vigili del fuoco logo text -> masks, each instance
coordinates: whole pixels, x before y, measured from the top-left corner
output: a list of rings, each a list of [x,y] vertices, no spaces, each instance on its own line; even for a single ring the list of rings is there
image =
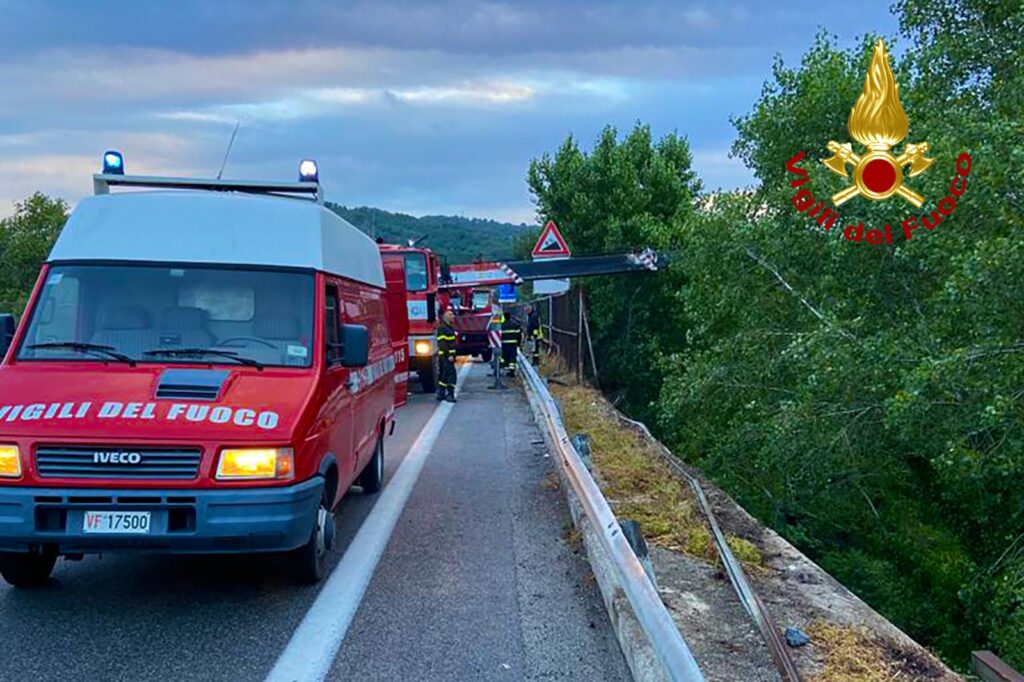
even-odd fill
[[[874,201],[885,201],[895,196],[920,209],[926,198],[914,190],[908,180],[928,170],[935,160],[927,157],[931,145],[926,141],[905,144],[898,155],[893,150],[907,136],[909,121],[899,99],[899,86],[896,82],[883,41],[879,39],[876,44],[862,93],[851,110],[848,122],[849,135],[867,149],[859,154],[850,142],[828,141],[827,148],[833,155],[821,162],[834,173],[852,181],[850,185],[831,196],[830,201],[836,208],[858,196]],[[955,210],[957,199],[965,192],[972,158],[965,152],[958,156],[948,195],[938,201],[936,209],[927,214],[907,217],[899,223],[907,241],[918,228],[933,230]],[[827,206],[826,201],[816,199],[808,189],[800,189],[790,198],[797,211],[805,213],[826,230],[830,230],[840,218],[838,211]],[[843,229],[843,237],[850,241],[877,244],[894,242],[891,225],[866,230],[862,222]],[[809,181],[808,171],[797,165],[807,154],[801,151],[786,162],[787,171],[798,176],[789,183],[795,189]]]

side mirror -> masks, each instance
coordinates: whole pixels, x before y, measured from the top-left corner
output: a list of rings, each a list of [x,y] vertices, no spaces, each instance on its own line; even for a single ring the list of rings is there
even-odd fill
[[[6,355],[15,334],[16,328],[14,315],[10,314],[0,314],[0,361]]]
[[[437,313],[436,306],[437,306],[435,293],[429,293],[426,295],[427,313],[427,323],[433,323],[436,321]]]
[[[342,359],[342,365],[346,367],[363,367],[368,364],[369,354],[369,335],[367,326],[351,324],[341,324],[341,334],[343,346]]]

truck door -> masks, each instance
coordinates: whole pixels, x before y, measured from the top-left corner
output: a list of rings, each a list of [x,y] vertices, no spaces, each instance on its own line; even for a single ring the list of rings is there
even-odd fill
[[[324,308],[322,312],[325,366],[325,393],[327,398],[323,413],[328,433],[329,448],[336,458],[340,475],[339,495],[344,492],[354,473],[356,462],[353,422],[353,398],[349,386],[350,370],[342,366],[342,347],[340,335],[341,313],[341,303],[337,285],[328,281],[325,287]]]

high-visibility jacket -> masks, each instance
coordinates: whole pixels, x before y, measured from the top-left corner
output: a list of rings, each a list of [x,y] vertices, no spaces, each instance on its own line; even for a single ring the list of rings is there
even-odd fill
[[[502,325],[501,333],[503,345],[512,345],[517,346],[521,343],[522,333],[521,327],[510,318]]]
[[[535,310],[528,315],[527,326],[527,333],[534,338],[540,338],[542,334],[540,316],[538,312]]]
[[[516,360],[518,349],[522,339],[522,330],[517,321],[510,317],[506,317],[506,323],[502,325],[501,333],[502,341],[502,366],[512,369],[516,368]]]
[[[446,323],[442,323],[438,328],[436,336],[437,342],[437,356],[442,359],[449,358],[454,358],[456,353],[456,334],[452,327]]]

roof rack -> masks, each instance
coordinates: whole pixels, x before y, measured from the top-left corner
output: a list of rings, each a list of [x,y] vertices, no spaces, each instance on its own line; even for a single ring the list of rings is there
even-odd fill
[[[324,200],[320,184],[312,181],[286,182],[245,181],[241,180],[206,179],[146,176],[134,176],[105,173],[93,175],[94,195],[110,194],[110,188],[114,186],[166,189],[201,190],[258,194],[311,200],[323,205]]]

